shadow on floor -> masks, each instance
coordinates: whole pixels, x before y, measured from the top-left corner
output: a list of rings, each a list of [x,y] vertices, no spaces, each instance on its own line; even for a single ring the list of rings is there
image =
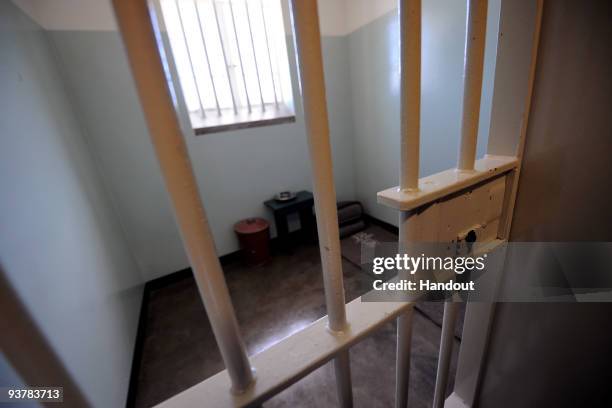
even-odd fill
[[[193,278],[190,276],[149,292],[144,330],[144,341],[136,391],[135,407],[148,407],[163,401],[224,369],[223,364]],[[301,245],[290,254],[276,254],[267,265],[259,267],[245,267],[238,261],[223,267],[249,356],[258,353],[325,315],[322,275],[318,245]],[[355,407],[393,407],[395,385],[395,324],[391,322],[350,350]],[[410,407],[431,406],[433,395],[440,331],[439,323],[417,310],[414,321],[410,392]],[[332,367],[328,363],[265,403],[263,407],[337,407]],[[354,299],[369,289],[364,284],[364,274],[349,251],[354,251],[348,237],[343,240],[343,269],[347,302]],[[385,240],[393,240],[398,238],[387,231],[382,232],[372,225],[366,232]],[[456,339],[450,374],[454,374],[459,341]],[[452,389],[452,375],[448,389]]]

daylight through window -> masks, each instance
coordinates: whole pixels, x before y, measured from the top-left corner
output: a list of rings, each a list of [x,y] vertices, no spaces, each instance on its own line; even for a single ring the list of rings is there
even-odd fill
[[[192,124],[197,134],[237,127],[266,124],[293,118],[293,103],[282,8],[280,0],[160,0],[161,9],[182,91]]]

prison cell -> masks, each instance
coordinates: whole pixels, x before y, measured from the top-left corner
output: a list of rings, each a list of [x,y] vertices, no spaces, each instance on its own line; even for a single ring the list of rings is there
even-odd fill
[[[168,89],[146,0],[114,0],[114,6],[155,150],[200,293],[224,362],[227,369],[162,403],[160,407],[234,407],[257,406],[329,361],[334,363],[339,406],[352,407],[351,374],[348,351],[350,347],[393,319],[397,319],[396,408],[406,408],[408,399],[413,302],[364,302],[359,298],[345,305],[340,247],[317,6],[316,0],[291,0],[298,65],[310,155],[326,306],[328,315],[262,352],[248,358],[222,271],[218,259],[180,126]],[[508,239],[526,130],[537,49],[542,2],[503,0],[500,16],[491,123],[487,155],[476,161],[476,146],[480,108],[487,13],[487,0],[468,0],[461,135],[457,167],[419,179],[421,40],[421,0],[399,0],[401,42],[401,156],[399,185],[378,193],[378,202],[399,211],[400,250],[415,241],[446,242],[464,239],[467,231],[475,231],[478,240],[493,248]],[[454,392],[444,401],[457,305],[448,301],[445,305],[434,400],[434,406],[471,406],[482,367],[493,304],[468,304]]]

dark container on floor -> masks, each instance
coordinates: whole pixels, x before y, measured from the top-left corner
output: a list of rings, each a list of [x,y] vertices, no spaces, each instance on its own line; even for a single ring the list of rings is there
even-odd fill
[[[239,239],[243,258],[246,264],[250,266],[255,266],[264,264],[270,259],[269,242],[269,224],[265,219],[259,218],[250,218],[241,221],[235,224],[234,229]]]

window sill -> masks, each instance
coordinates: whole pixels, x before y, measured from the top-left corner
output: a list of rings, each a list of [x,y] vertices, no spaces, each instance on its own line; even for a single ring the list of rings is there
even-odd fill
[[[279,124],[296,122],[294,111],[286,107],[282,106],[278,108],[268,106],[265,112],[255,107],[250,114],[246,109],[235,114],[230,110],[219,116],[216,111],[207,112],[207,117],[203,118],[199,112],[189,112],[190,119],[195,135],[199,135],[259,127]]]

